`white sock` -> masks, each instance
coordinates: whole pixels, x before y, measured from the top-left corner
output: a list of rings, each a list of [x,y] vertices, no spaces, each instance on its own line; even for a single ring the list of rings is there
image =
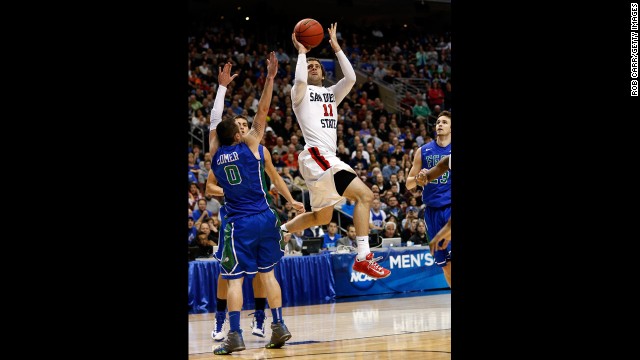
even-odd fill
[[[369,237],[367,236],[356,236],[357,244],[357,252],[358,250],[357,259],[360,260],[364,260],[366,257],[370,252],[369,241]]]
[[[286,224],[282,224],[280,227],[281,230],[285,232],[289,232],[288,231],[286,227]]]

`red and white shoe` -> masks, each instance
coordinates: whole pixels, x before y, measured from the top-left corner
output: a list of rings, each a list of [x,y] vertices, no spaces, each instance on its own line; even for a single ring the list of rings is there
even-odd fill
[[[364,260],[357,260],[357,255],[352,268],[353,270],[358,272],[363,273],[373,278],[379,279],[388,277],[391,273],[390,270],[383,268],[376,262],[383,257],[373,258],[373,253],[369,253]]]

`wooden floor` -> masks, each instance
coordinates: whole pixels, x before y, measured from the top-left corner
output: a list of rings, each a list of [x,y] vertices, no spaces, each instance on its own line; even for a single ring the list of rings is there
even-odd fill
[[[250,333],[251,311],[243,311],[241,321],[246,349],[226,356],[241,359],[277,359],[284,358],[307,359],[413,359],[430,360],[451,359],[451,293],[445,294],[363,301],[283,308],[283,318],[293,336],[282,349],[264,349],[272,332],[269,327],[271,315],[267,308],[267,329],[265,338],[256,337]],[[212,341],[210,334],[213,325],[214,313],[189,315],[189,359],[210,359],[214,356],[212,350],[221,343]]]

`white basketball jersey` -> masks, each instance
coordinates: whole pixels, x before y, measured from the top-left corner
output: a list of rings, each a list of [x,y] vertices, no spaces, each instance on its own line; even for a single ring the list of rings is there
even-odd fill
[[[298,121],[303,134],[306,145],[305,147],[320,147],[334,154],[337,149],[337,101],[332,87],[328,88],[310,85],[307,85],[307,89],[305,97],[297,107],[294,103],[293,109],[297,116]]]

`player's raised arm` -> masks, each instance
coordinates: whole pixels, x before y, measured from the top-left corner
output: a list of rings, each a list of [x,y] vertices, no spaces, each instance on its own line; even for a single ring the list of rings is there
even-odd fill
[[[334,93],[336,97],[336,104],[340,104],[344,98],[348,95],[356,82],[356,74],[352,65],[342,50],[337,40],[337,23],[332,23],[331,26],[328,30],[330,37],[329,41],[335,53],[343,73],[344,77],[338,81],[334,87]]]
[[[300,103],[305,95],[306,94],[308,78],[307,65],[307,61],[306,54],[309,50],[297,40],[294,32],[292,35],[292,41],[295,47],[298,51],[298,59],[296,65],[295,73],[294,84],[291,91],[292,100],[292,104],[296,105]]]
[[[244,141],[251,146],[257,146],[262,138],[264,134],[266,126],[266,119],[272,98],[274,79],[277,73],[278,65],[278,61],[273,50],[269,54],[267,61],[267,69],[268,71],[261,97],[259,101],[257,113],[255,117],[250,131],[244,135]]]
[[[219,84],[210,118],[209,149],[210,153],[214,154],[217,149],[218,145],[216,128],[222,120],[222,116],[224,105],[224,99],[228,85],[238,74],[230,75],[232,65],[231,62],[227,62],[221,69],[219,66],[218,82]]]

